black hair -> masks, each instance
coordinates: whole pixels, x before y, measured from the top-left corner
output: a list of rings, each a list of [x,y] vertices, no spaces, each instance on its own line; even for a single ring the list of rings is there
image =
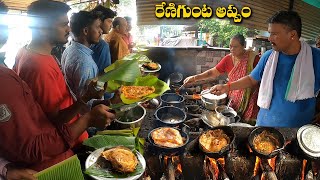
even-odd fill
[[[40,0],[32,2],[28,7],[27,12],[27,13],[30,18],[31,16],[31,26],[38,27],[46,27],[51,26],[53,22],[54,22],[62,15],[67,14],[70,9],[70,7],[65,3],[57,1],[49,0]]]
[[[297,12],[293,11],[278,11],[271,17],[266,21],[269,23],[277,23],[285,25],[291,29],[289,30],[296,30],[298,34],[299,39],[301,36],[302,29],[302,25],[301,18]]]
[[[125,18],[127,22],[131,22],[132,20],[132,18],[128,16],[123,17]]]
[[[235,39],[239,41],[239,43],[243,46],[245,46],[245,39],[243,35],[241,34],[237,34],[235,35],[230,39]]]
[[[0,1],[0,17],[5,16],[6,16],[8,12],[8,8],[5,3],[1,0]],[[1,29],[2,28],[6,28],[4,27],[8,28],[7,25],[2,22],[0,22]]]
[[[112,19],[117,16],[117,13],[109,8],[107,8],[101,5],[99,5],[95,7],[91,12],[95,13],[99,15],[101,21],[104,21],[105,19],[112,18]]]
[[[99,19],[99,16],[97,14],[85,11],[80,11],[77,13],[72,14],[70,21],[71,33],[72,31],[73,35],[77,37],[80,36],[81,33],[84,28],[87,27],[91,26],[94,22],[95,20]]]
[[[115,27],[119,25],[120,27],[121,21],[122,18],[118,17],[114,19],[112,23],[113,28],[117,28]]]
[[[7,14],[8,10],[8,8],[5,3],[1,0],[0,1],[0,14]]]
[[[8,30],[8,25],[4,22],[1,21],[0,24],[0,37],[1,35],[0,41],[0,45],[3,45],[7,41],[9,33]],[[1,0],[0,1],[0,17],[4,17],[6,16],[8,12],[8,8],[5,3]],[[4,62],[0,62],[0,64],[4,64]]]

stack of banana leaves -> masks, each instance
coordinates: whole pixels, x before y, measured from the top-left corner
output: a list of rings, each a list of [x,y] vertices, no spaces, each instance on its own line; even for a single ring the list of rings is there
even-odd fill
[[[162,95],[165,91],[169,90],[169,86],[164,82],[160,80],[155,76],[152,75],[142,76],[139,65],[146,62],[151,62],[146,55],[132,53],[122,59],[117,61],[106,68],[105,69],[105,74],[98,77],[98,81],[107,83],[107,92],[114,92],[118,90],[123,86],[148,86],[154,88],[154,92],[143,97],[138,98],[134,99],[125,97],[122,92],[120,98],[124,104],[130,104],[144,100],[149,100],[156,97]]]

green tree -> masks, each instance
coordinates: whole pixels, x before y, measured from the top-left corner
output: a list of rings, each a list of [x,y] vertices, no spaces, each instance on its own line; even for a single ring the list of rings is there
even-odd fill
[[[208,19],[210,20],[201,20],[197,23],[198,28],[202,30],[202,32],[209,32],[211,36],[212,36],[214,40],[214,44],[216,44],[221,47],[228,47],[231,37],[238,33],[243,35],[246,37],[249,30],[248,28],[240,26],[230,24],[230,21],[226,20],[212,19]]]

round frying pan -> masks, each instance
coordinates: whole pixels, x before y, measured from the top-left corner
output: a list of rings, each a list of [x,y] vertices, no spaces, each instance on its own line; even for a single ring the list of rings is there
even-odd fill
[[[185,112],[181,109],[177,107],[171,106],[163,106],[156,110],[155,115],[156,120],[158,120],[159,121],[161,126],[176,126],[181,124],[185,121],[186,117],[187,117]]]
[[[274,128],[268,127],[258,127],[251,132],[248,138],[248,142],[251,149],[257,157],[268,159],[275,157],[280,151],[284,149],[285,140],[284,137],[279,131]],[[254,138],[263,132],[264,131],[266,131],[270,133],[279,143],[279,148],[278,148],[274,150],[269,154],[264,154],[255,149],[253,142]]]
[[[199,141],[199,147],[202,152],[206,155],[211,158],[220,158],[226,155],[231,149],[233,145],[235,138],[234,132],[233,131],[231,127],[227,126],[218,126],[213,128],[212,128],[209,130],[214,130],[219,129],[223,130],[224,133],[229,137],[230,141],[227,146],[221,149],[220,151],[216,152],[209,152],[203,148]],[[199,136],[199,140],[200,138],[200,137],[203,133]]]
[[[183,131],[177,128],[173,128],[179,131],[184,141],[184,143],[180,146],[172,148],[173,147],[166,147],[159,145],[156,144],[153,140],[151,135],[153,131],[157,130],[164,127],[158,127],[160,128],[153,129],[153,130],[149,132],[148,136],[148,140],[151,144],[153,148],[154,152],[165,155],[172,155],[179,154],[183,152],[186,145],[189,141],[189,136]],[[169,127],[171,128],[173,127]]]

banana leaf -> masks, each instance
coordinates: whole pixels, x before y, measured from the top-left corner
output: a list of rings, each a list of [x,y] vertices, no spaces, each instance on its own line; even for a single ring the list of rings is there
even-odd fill
[[[161,95],[166,91],[170,89],[168,85],[164,82],[160,80],[155,76],[151,75],[149,75],[145,76],[136,78],[135,82],[133,83],[126,83],[126,85],[139,86],[154,86],[155,90],[155,92],[151,94],[140,99],[128,99],[122,94],[121,93],[120,97],[123,103],[127,104],[131,104],[143,100],[148,100],[152,99]]]
[[[95,163],[87,169],[86,168],[85,174],[90,175],[107,178],[123,178],[130,177],[143,173],[143,168],[141,162],[139,161],[137,166],[134,172],[130,173],[124,174],[117,172],[112,171],[108,169],[102,168],[101,167],[99,164],[98,160],[96,163]],[[136,151],[133,151],[133,153],[136,153]]]
[[[65,160],[46,169],[34,175],[39,180],[67,180],[65,179],[72,180],[79,180],[84,179],[81,168],[80,162],[76,154],[73,156]]]
[[[117,61],[106,68],[105,69],[105,74],[102,75],[98,77],[98,81],[104,82],[113,81],[133,82],[134,82],[137,77],[141,76],[140,68],[139,67],[138,63],[138,59],[133,59],[135,60],[117,60]]]
[[[145,55],[138,53],[132,53],[128,55],[123,58],[122,60],[131,60],[135,59],[138,60],[139,63],[151,62],[151,60]]]
[[[124,146],[130,149],[135,149],[135,137],[118,136],[104,135],[96,135],[84,141],[83,144],[84,145],[98,149],[103,147],[107,148],[111,148],[117,146]]]

